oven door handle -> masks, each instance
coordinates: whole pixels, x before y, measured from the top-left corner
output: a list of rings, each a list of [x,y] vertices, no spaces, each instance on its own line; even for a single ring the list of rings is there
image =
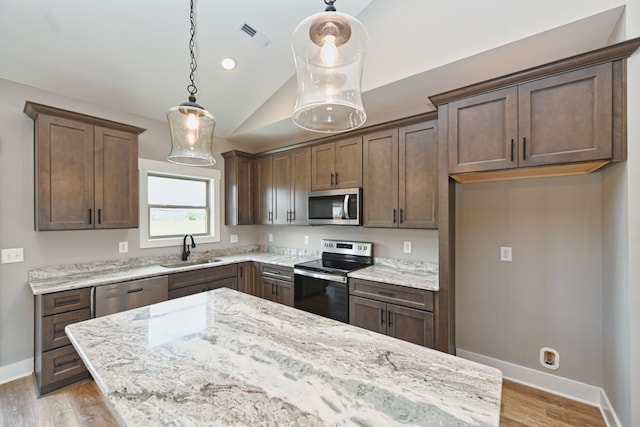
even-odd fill
[[[306,270],[304,269],[294,268],[294,274],[318,279],[323,280],[340,283],[347,283],[347,277],[345,276],[336,275],[318,272]]]

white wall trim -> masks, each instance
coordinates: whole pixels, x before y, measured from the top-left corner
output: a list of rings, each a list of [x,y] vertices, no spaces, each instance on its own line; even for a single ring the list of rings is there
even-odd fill
[[[506,379],[584,403],[600,408],[603,417],[608,427],[622,427],[603,389],[598,387],[532,369],[461,349],[456,349],[457,356],[486,365],[500,369]]]
[[[0,366],[0,384],[8,383],[8,382],[33,374],[34,359],[30,358],[8,365]]]

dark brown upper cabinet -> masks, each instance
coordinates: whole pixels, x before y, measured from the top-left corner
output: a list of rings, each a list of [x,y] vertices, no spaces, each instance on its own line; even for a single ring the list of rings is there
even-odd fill
[[[271,155],[267,155],[253,160],[254,198],[254,220],[256,224],[273,224],[273,159]]]
[[[35,121],[35,229],[40,230],[62,230],[132,228],[138,228],[138,136],[144,129],[26,101],[24,112]]]
[[[438,167],[437,144],[437,119],[425,122],[397,128],[383,130],[363,136],[363,225],[368,227],[411,228],[437,228],[437,187]]]
[[[312,163],[311,172],[311,191],[346,188],[354,188],[362,186],[362,136],[356,136],[336,141],[313,146],[311,154]]]
[[[252,155],[238,151],[221,153],[225,160],[225,225],[249,225],[254,223],[253,214],[254,216],[253,197],[252,193],[254,184],[252,177]]]

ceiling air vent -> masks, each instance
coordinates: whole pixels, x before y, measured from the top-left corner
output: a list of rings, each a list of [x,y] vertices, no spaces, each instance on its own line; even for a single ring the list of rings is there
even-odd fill
[[[241,31],[246,34],[256,43],[263,47],[267,47],[271,43],[271,39],[265,34],[254,26],[250,24],[246,21],[242,21],[238,28]]]

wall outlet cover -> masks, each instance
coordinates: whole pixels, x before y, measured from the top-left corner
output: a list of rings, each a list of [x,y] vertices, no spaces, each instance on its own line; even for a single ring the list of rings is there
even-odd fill
[[[238,243],[238,235],[234,234],[230,235],[230,243]]]
[[[540,348],[540,362],[542,366],[548,369],[555,370],[559,369],[559,363],[560,359],[558,351],[552,348],[546,347]]]
[[[269,233],[268,236],[268,240],[269,242],[273,242],[273,234]]]
[[[503,261],[512,261],[512,247],[501,247],[500,250],[500,260]]]
[[[310,236],[306,235],[304,237],[304,243],[305,245],[309,245],[309,237]]]
[[[412,251],[412,242],[410,241],[405,241],[404,243],[403,250],[404,248],[404,253],[411,253]]]
[[[24,255],[23,248],[11,248],[9,249],[2,249],[1,254],[1,263],[16,263],[24,261]]]
[[[119,253],[127,253],[128,251],[128,242],[126,241],[122,242],[119,242]]]

